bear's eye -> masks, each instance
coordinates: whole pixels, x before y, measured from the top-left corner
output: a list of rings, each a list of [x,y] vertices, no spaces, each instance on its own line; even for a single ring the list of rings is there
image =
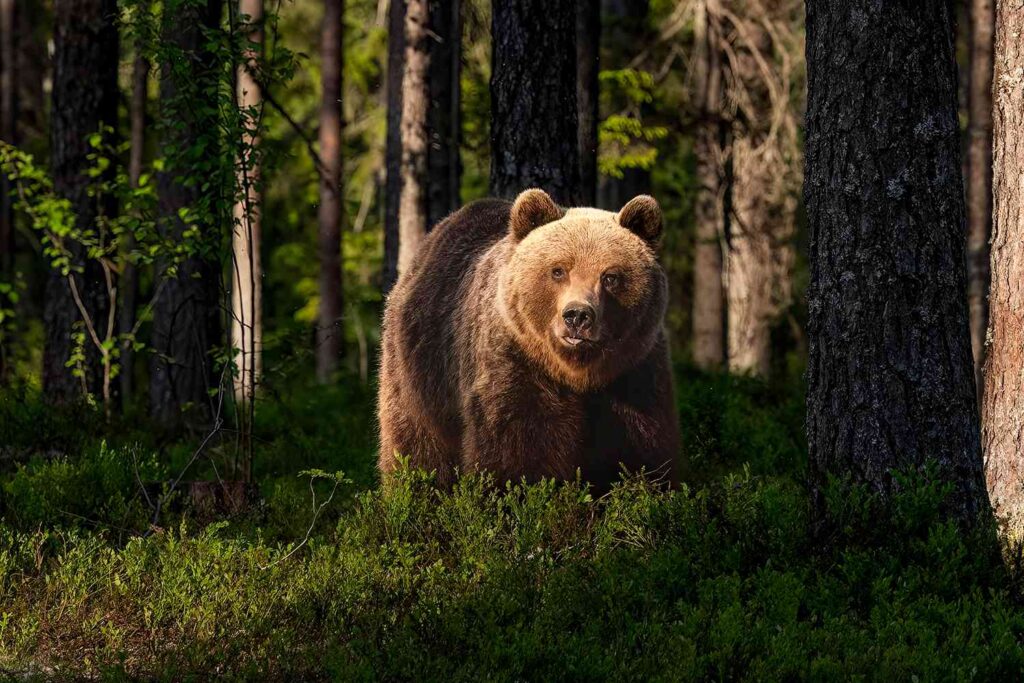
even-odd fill
[[[619,284],[621,280],[621,275],[614,273],[607,273],[602,278],[603,287],[610,290],[615,289]]]
[[[555,267],[551,272],[553,280],[559,281],[564,280],[566,273],[563,267]]]

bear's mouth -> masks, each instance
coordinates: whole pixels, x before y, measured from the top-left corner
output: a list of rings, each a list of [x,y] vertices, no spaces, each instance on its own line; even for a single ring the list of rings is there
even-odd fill
[[[570,348],[578,348],[583,349],[596,347],[597,345],[595,341],[574,335],[565,335],[560,338],[563,344]]]

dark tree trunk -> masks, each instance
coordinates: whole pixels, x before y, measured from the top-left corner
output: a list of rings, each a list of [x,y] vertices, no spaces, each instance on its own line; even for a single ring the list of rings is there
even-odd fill
[[[399,245],[399,205],[402,185],[401,174],[402,145],[401,138],[402,89],[405,43],[404,35],[405,15],[405,0],[390,0],[388,20],[388,65],[386,81],[387,121],[385,160],[386,176],[385,188],[384,247],[384,259],[382,277],[382,290],[386,295],[397,282]]]
[[[461,166],[460,152],[461,134],[461,0],[431,0],[427,3],[429,15],[428,35],[424,48],[429,62],[427,84],[428,92],[427,129],[428,143],[424,153],[426,168],[426,188],[422,202],[416,202],[426,213],[426,231],[461,205]],[[404,252],[408,259],[415,250],[415,245],[402,244],[400,224],[400,206],[403,189],[402,164],[404,150],[402,137],[403,79],[406,75],[406,0],[392,0],[389,9],[388,70],[386,91],[387,99],[387,114],[385,208],[385,255],[383,271],[383,292],[388,293],[399,275],[399,256]]]
[[[965,213],[959,153],[953,2],[923,0],[919,3],[810,0],[807,4],[808,93],[805,194],[810,234],[808,405],[807,428],[815,510],[824,513],[823,491],[828,475],[846,476],[883,494],[893,491],[892,470],[920,468],[933,460],[941,477],[954,486],[948,512],[960,518],[972,518],[986,508],[966,298]]]
[[[132,69],[132,86],[129,113],[130,124],[129,181],[133,188],[138,188],[143,166],[146,136],[149,63],[143,53],[141,44],[136,43]],[[138,289],[138,273],[135,265],[127,263],[122,273],[120,288],[121,296],[121,307],[119,313],[119,330],[122,335],[132,335],[136,324],[136,313]],[[130,345],[121,352],[120,388],[122,400],[127,404],[133,399],[135,366],[134,352]],[[149,12],[148,4],[140,4],[140,11]],[[128,248],[134,248],[133,242]]]
[[[507,0],[492,7],[492,73],[490,86],[492,107],[490,191],[495,196],[510,198],[530,187],[542,188],[563,205],[578,205],[581,199],[579,154],[577,133],[576,70],[576,0]]]
[[[203,46],[202,28],[218,26],[221,12],[220,0],[208,0],[205,9],[191,5],[177,8],[164,27],[164,42],[179,52],[179,57],[161,66],[161,87],[163,147],[175,150],[168,160],[166,170],[157,176],[161,233],[174,239],[181,238],[187,226],[178,216],[181,209],[199,209],[200,222],[201,239],[211,244],[216,240],[216,223],[207,215],[213,206],[202,193],[203,162],[218,148],[216,122],[207,108],[192,106],[216,80],[218,67],[213,57]],[[219,306],[219,264],[203,254],[205,250],[178,263],[175,273],[161,272],[153,315],[152,337],[153,357],[150,380],[150,404],[152,417],[165,428],[176,429],[183,426],[197,430],[207,427],[212,418],[209,389],[214,386],[211,351],[220,339]]]
[[[708,5],[716,0],[704,0],[698,4],[694,35],[695,45],[695,67],[699,114],[695,136],[696,175],[694,271],[693,276],[693,343],[692,352],[694,363],[703,369],[721,369],[725,361],[725,303],[722,244],[726,233],[726,219],[725,202],[727,185],[725,175],[726,156],[722,139],[726,129],[722,122],[723,73],[717,12],[712,12]]]
[[[18,144],[16,131],[17,111],[17,89],[16,68],[17,40],[16,25],[17,17],[15,0],[0,0],[0,139],[10,144]],[[11,183],[6,175],[0,175],[0,282],[11,283],[13,272],[14,250],[14,218]],[[0,386],[5,384],[9,375],[9,341],[5,334],[0,334]]]
[[[1021,427],[1024,405],[1024,290],[1024,201],[1020,190],[1024,169],[1024,45],[1019,37],[1024,33],[1024,6],[1000,1],[997,11],[995,58],[994,185],[994,208],[991,259],[990,324],[983,399],[983,435],[988,487],[996,515],[1006,519],[1013,539],[1018,540],[1024,524],[1024,431]]]
[[[989,243],[992,221],[992,154],[993,132],[992,93],[994,13],[993,0],[971,0],[969,13],[970,23],[969,50],[967,168],[968,259],[970,318],[972,342],[978,387],[980,395],[988,318],[989,261]]]
[[[89,197],[90,180],[84,172],[92,165],[88,158],[92,151],[87,138],[105,125],[116,126],[117,102],[118,35],[115,24],[117,9],[115,0],[54,0],[54,63],[51,117],[51,163],[55,192],[69,201],[80,226],[93,226],[99,214],[112,212],[113,204],[106,198]],[[100,354],[87,339],[85,345],[84,378],[77,378],[66,364],[72,351],[72,334],[83,319],[74,301],[67,277],[53,269],[47,280],[43,315],[45,334],[43,361],[43,390],[48,399],[58,403],[82,398],[83,388],[94,395],[101,390]],[[74,276],[84,309],[93,321],[106,322],[110,304],[103,273],[97,264],[77,252],[74,259],[85,264],[84,274]]]
[[[576,31],[578,80],[577,84],[578,138],[580,158],[581,202],[588,206],[596,206],[598,145],[599,65],[600,50],[601,17],[599,0],[577,0],[577,24]]]
[[[343,28],[344,0],[325,0],[321,50],[322,66],[321,72],[322,90],[319,135],[320,157],[323,164],[321,168],[318,244],[320,266],[319,279],[320,306],[316,338],[316,371],[319,382],[327,382],[337,370],[344,343],[342,245],[341,231],[342,209],[341,181],[342,165],[342,120]]]
[[[427,231],[460,206],[461,163],[460,159],[461,121],[460,109],[461,35],[460,0],[430,0],[429,5],[429,17],[431,36],[428,41],[429,55],[429,89],[430,105],[428,113],[429,144],[428,148]]]

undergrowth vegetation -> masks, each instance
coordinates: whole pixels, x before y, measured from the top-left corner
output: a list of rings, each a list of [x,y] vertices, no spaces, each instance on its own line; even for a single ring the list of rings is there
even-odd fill
[[[682,372],[677,385],[687,457],[683,487],[667,492],[633,477],[597,500],[580,483],[499,486],[485,477],[463,477],[452,492],[438,492],[425,472],[405,471],[387,488],[375,483],[371,392],[311,388],[286,405],[268,399],[258,422],[267,435],[256,452],[260,504],[210,523],[180,504],[154,522],[141,483],[165,481],[187,463],[195,444],[164,444],[127,424],[118,429],[83,431],[81,421],[42,411],[31,395],[0,398],[5,445],[0,462],[0,670],[28,678],[147,677],[168,680],[244,679],[431,680],[556,680],[851,679],[990,680],[1024,671],[1024,619],[1015,570],[1004,569],[990,526],[961,530],[938,514],[948,490],[922,473],[901,478],[900,494],[883,507],[868,491],[835,488],[828,531],[811,532],[804,480],[800,387],[775,388],[750,380]],[[213,457],[188,476],[208,477]]]

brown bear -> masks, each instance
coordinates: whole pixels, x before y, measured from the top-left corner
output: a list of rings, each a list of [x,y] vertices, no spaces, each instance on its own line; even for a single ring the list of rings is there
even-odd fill
[[[590,208],[560,209],[544,191],[530,188],[511,202],[490,199],[473,202],[442,221],[422,244],[414,264],[401,277],[388,299],[384,316],[379,401],[381,440],[379,467],[384,475],[396,468],[399,454],[408,457],[412,466],[435,471],[441,485],[451,485],[457,471],[490,471],[500,480],[574,479],[577,472],[599,490],[607,490],[623,468],[674,482],[679,434],[663,318],[667,307],[667,281],[655,255],[662,228],[662,210],[651,196],[637,196],[616,213]]]

